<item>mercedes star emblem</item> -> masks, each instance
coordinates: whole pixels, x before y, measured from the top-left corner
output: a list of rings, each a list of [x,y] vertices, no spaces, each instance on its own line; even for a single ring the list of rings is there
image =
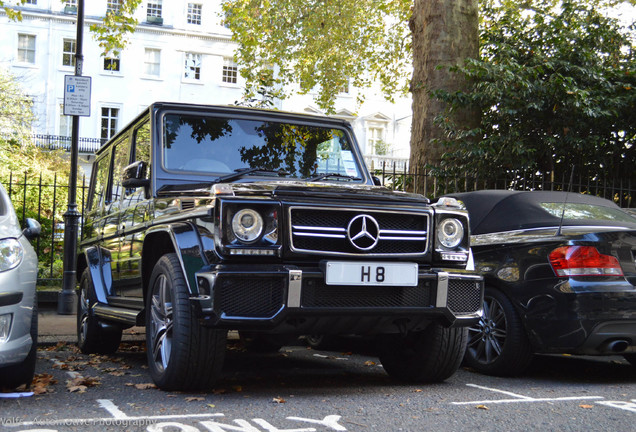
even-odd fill
[[[359,215],[351,219],[347,228],[347,236],[352,245],[359,250],[367,251],[375,247],[379,240],[379,235],[380,229],[377,221],[371,216],[365,214]]]

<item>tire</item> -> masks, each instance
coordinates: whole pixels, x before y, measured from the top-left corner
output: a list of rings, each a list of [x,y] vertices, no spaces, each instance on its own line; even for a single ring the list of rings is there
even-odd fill
[[[31,347],[27,356],[22,362],[18,364],[0,368],[0,388],[13,389],[24,384],[29,388],[33,380],[37,358],[38,319],[37,302],[34,298],[30,332],[32,343]]]
[[[146,340],[148,364],[152,379],[159,388],[166,390],[178,390],[185,391],[210,389],[221,374],[226,349],[227,331],[200,327],[190,303],[186,281],[176,254],[172,253],[163,256],[157,263],[153,270],[146,299]]]
[[[77,344],[82,353],[87,354],[111,354],[117,351],[121,341],[122,335],[122,329],[114,325],[106,325],[100,322],[93,312],[92,307],[97,301],[94,284],[93,284],[89,269],[85,269],[80,280],[80,286],[78,291],[77,316]]]
[[[484,314],[479,323],[469,329],[469,339],[465,357],[465,364],[477,371],[485,374],[499,376],[513,376],[521,374],[529,367],[533,357],[532,349],[520,317],[510,301],[504,294],[493,288],[487,287],[484,296]]]
[[[467,339],[467,330],[463,328],[446,328],[433,322],[424,331],[410,332],[406,336],[398,335],[383,335],[378,338],[379,358],[385,370],[391,377],[402,381],[420,383],[428,383],[441,382],[452,376],[460,366],[463,357]]]
[[[317,334],[312,335],[306,335],[304,338],[307,345],[313,349],[318,350],[330,350],[337,347],[339,342],[338,336],[331,335]]]

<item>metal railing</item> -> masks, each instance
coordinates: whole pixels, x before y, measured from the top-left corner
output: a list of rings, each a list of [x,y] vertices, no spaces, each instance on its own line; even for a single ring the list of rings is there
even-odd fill
[[[68,183],[54,176],[52,183],[48,183],[43,180],[42,175],[29,177],[26,173],[22,174],[10,173],[8,178],[3,178],[2,182],[11,199],[21,224],[24,228],[26,218],[35,218],[42,226],[42,234],[32,242],[39,259],[38,283],[57,283],[62,278],[63,238],[64,226],[63,215],[67,208],[68,196]],[[83,213],[87,196],[88,188],[87,179],[84,177],[79,180],[77,189],[78,203],[78,209]],[[82,224],[80,219],[80,230]]]
[[[71,137],[69,136],[48,135],[40,134],[34,134],[32,137],[33,141],[37,147],[52,150],[63,149],[70,152],[71,146]],[[93,153],[99,149],[107,140],[98,138],[90,138],[80,137],[78,140],[78,149],[80,153]]]

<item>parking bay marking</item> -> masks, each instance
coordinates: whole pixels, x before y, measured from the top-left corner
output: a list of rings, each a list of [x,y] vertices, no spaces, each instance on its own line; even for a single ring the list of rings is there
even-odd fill
[[[127,416],[111,399],[97,399],[98,405],[112,415],[112,417],[82,419],[78,418],[23,422],[18,422],[4,425],[12,427],[39,426],[73,426],[97,424],[108,424],[114,421],[125,423],[129,422],[134,424],[148,423],[160,420],[195,419],[218,417],[226,417],[223,413],[196,414],[141,416]],[[298,417],[287,417],[288,420],[320,425],[336,431],[348,431],[345,427],[339,424],[340,415],[328,415],[321,420]],[[207,428],[212,431],[236,430],[255,431],[260,430],[250,425],[247,421],[240,419],[234,419],[235,423],[239,424],[239,429],[235,426],[217,423],[210,420],[200,422]],[[255,418],[251,420],[269,432],[315,432],[318,430],[312,427],[300,429],[279,429],[262,419]],[[163,426],[174,426],[178,424],[165,424],[159,423],[154,425],[161,431]],[[184,427],[188,425],[178,425]]]
[[[576,396],[570,397],[548,398],[534,398],[499,389],[496,389],[469,383],[467,386],[493,392],[505,394],[514,397],[514,399],[500,399],[460,402],[450,402],[454,405],[462,405],[483,404],[490,403],[488,404],[509,403],[532,402],[549,402],[564,401],[605,399],[601,396]]]

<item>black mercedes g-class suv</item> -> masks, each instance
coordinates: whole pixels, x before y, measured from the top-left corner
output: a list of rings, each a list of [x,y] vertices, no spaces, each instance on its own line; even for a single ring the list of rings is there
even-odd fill
[[[483,293],[483,279],[465,271],[471,260],[467,213],[449,200],[432,206],[427,198],[378,186],[367,170],[349,123],[338,119],[245,108],[155,102],[99,150],[94,163],[77,264],[79,282],[77,324],[79,348],[85,353],[117,351],[124,328],[137,325],[146,326],[147,354],[151,376],[159,388],[189,390],[211,387],[222,371],[228,329],[272,343],[277,336],[333,334],[375,336],[381,362],[391,377],[418,382],[442,381],[454,373],[462,360],[467,338],[466,327],[480,319]]]

